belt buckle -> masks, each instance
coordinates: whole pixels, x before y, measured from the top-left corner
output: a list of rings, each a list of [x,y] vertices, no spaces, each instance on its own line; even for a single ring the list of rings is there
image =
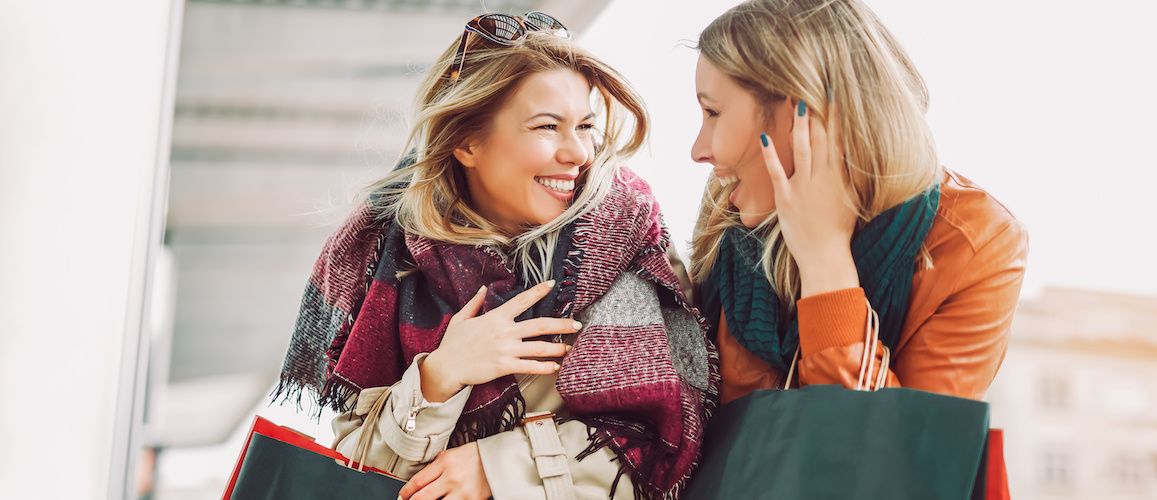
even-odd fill
[[[535,413],[529,414],[520,421],[521,425],[526,426],[532,423],[538,422],[538,425],[542,425],[543,421],[548,419],[553,421],[555,414],[552,412],[539,412]]]

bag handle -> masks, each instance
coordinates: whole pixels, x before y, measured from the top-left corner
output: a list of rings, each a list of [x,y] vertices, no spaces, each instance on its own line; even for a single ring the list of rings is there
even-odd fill
[[[794,378],[795,373],[798,361],[800,357],[800,348],[798,347],[793,355],[792,359],[787,376],[783,384],[782,390],[786,390],[789,389]],[[798,383],[797,386],[798,389]]]
[[[874,392],[884,387],[887,382],[887,377],[890,366],[890,350],[886,345],[881,346],[879,340],[879,330],[880,322],[878,314],[872,307],[870,303],[867,303],[864,349],[862,354],[857,384],[854,390]],[[791,389],[800,356],[800,350],[798,346],[793,355],[789,370],[783,384],[782,390]],[[874,353],[882,347],[883,351],[879,367],[875,366],[876,357]],[[873,369],[878,369],[874,380],[871,380]]]
[[[389,386],[379,394],[364,417],[361,433],[358,438],[353,456],[350,457],[345,465],[360,472],[364,472],[364,465],[369,453],[374,432],[376,430],[386,403],[392,391],[393,386]],[[354,465],[354,457],[358,459],[356,467]]]
[[[864,347],[862,354],[860,370],[857,383],[856,390],[871,390],[871,378],[876,359],[875,354],[878,348],[879,340],[878,332],[879,328],[879,317],[869,303],[867,305]]]

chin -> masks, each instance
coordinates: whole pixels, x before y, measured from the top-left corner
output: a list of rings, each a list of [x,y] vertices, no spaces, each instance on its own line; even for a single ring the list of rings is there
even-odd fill
[[[740,212],[739,219],[743,226],[749,229],[754,229],[764,222],[771,214],[773,210],[760,213],[761,212],[750,212],[737,208]]]
[[[539,213],[539,218],[538,225],[544,225],[549,223],[555,220],[559,217],[565,212],[565,208],[557,208],[559,209],[544,210]]]

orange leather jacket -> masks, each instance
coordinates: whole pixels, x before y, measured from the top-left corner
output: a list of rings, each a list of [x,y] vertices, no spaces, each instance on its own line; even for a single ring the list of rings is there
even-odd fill
[[[888,387],[906,387],[967,398],[982,399],[1004,359],[1012,319],[1023,279],[1028,249],[1027,232],[1008,210],[987,193],[961,175],[946,170],[938,212],[925,242],[935,267],[926,270],[921,264],[914,275],[909,310],[886,377]],[[867,317],[867,302],[862,288],[852,288],[804,298],[797,302],[801,350],[798,367],[799,385],[838,384],[854,389],[859,378]],[[717,338],[721,361],[723,404],[756,390],[782,387],[784,375],[745,349],[729,334],[725,319],[721,318]],[[876,351],[877,367],[884,351],[882,346]]]

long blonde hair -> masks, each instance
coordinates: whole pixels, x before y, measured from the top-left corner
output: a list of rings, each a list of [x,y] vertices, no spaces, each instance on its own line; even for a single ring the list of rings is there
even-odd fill
[[[408,152],[400,167],[369,187],[378,217],[395,220],[406,231],[432,240],[491,249],[508,259],[528,284],[548,279],[560,230],[598,204],[610,190],[621,161],[638,150],[646,140],[649,122],[643,101],[620,74],[564,37],[542,32],[530,32],[522,42],[510,47],[491,45],[472,33],[461,79],[450,81],[450,69],[458,47],[458,38],[445,50],[429,70],[417,96],[415,121],[404,150]],[[454,150],[486,135],[491,118],[523,80],[534,73],[566,68],[583,75],[597,93],[596,112],[605,115],[595,143],[595,154],[579,180],[574,201],[561,215],[549,223],[527,229],[520,234],[506,234],[467,203],[468,190],[462,164],[454,157]],[[624,111],[633,118],[627,123]]]
[[[859,0],[751,0],[734,7],[712,22],[700,35],[697,47],[703,57],[763,103],[765,116],[786,98],[804,99],[812,116],[828,124],[828,130],[838,130],[838,141],[846,160],[843,167],[849,190],[847,203],[858,213],[860,225],[937,183],[941,171],[931,133],[924,118],[929,96],[922,78],[902,48],[871,10]],[[728,207],[728,190],[714,178],[708,182],[692,240],[691,275],[696,284],[706,280],[715,261],[725,230],[741,225],[737,214]],[[783,303],[793,308],[800,291],[799,271],[784,240],[774,211],[755,231],[765,241],[761,265]],[[930,256],[924,250],[925,265],[931,266]],[[839,112],[829,114],[835,102]]]

